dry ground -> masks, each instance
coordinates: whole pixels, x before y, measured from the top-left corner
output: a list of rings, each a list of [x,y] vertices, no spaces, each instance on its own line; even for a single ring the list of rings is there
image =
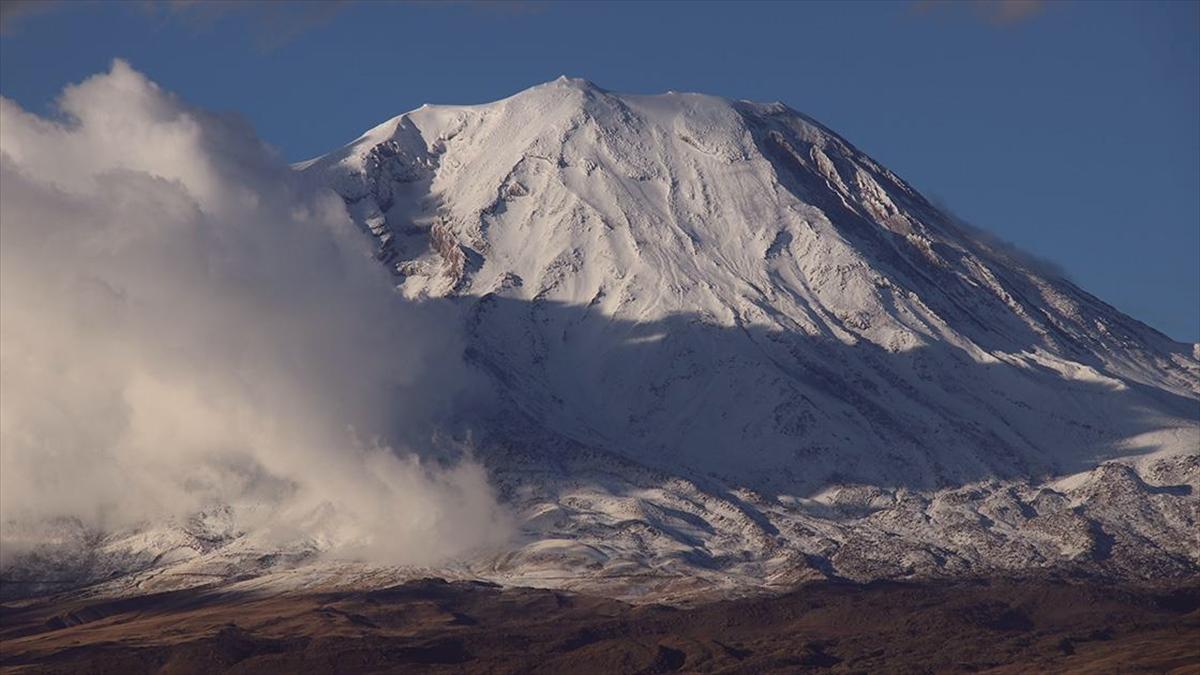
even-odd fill
[[[378,591],[262,597],[191,591],[105,601],[47,599],[0,605],[0,669],[5,672],[176,673],[245,672],[317,673],[400,672],[442,673],[885,672],[961,672],[1200,673],[1200,584],[1130,587],[1064,580],[849,584],[820,582],[782,596],[724,601],[690,607],[633,606],[616,601],[542,590],[426,580]]]

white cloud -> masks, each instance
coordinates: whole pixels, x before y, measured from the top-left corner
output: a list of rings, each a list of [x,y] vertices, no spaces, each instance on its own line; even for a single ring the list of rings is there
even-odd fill
[[[185,514],[217,504],[243,505],[268,514],[274,531],[312,539],[329,548],[398,563],[431,563],[504,537],[505,522],[480,467],[466,458],[451,466],[428,459],[429,439],[449,408],[470,382],[449,314],[401,300],[334,195],[299,191],[291,171],[239,122],[191,108],[118,60],[108,72],[66,89],[59,103],[66,122],[43,120],[0,98],[0,510],[5,524],[71,516],[104,529]]]

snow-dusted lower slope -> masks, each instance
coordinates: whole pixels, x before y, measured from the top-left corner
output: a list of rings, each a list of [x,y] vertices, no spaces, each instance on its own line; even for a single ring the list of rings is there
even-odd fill
[[[437,568],[392,567],[332,558],[314,541],[285,547],[238,527],[238,513],[222,508],[182,522],[165,522],[123,532],[97,533],[74,522],[62,522],[56,537],[5,571],[4,597],[39,595],[87,586],[86,595],[118,596],[214,585],[252,592],[386,587],[409,579],[436,576],[601,593],[634,601],[674,601],[786,590],[805,581],[835,577],[862,581],[878,579],[1037,575],[1050,572],[1133,580],[1189,577],[1196,575],[1200,457],[1184,455],[1149,460],[1138,467],[1111,461],[1091,471],[1051,483],[987,480],[934,491],[883,488],[869,485],[835,485],[806,499],[779,500],[748,490],[694,482],[611,457],[561,447],[556,461],[510,454],[499,476],[523,525],[523,537],[507,546]]]
[[[377,238],[379,257],[406,296],[437,299],[460,308],[468,363],[490,376],[497,402],[484,417],[462,420],[521,527],[521,539],[442,573],[656,598],[786,585],[817,576],[868,578],[1013,572],[1062,567],[1119,576],[1189,575],[1200,569],[1197,528],[1200,481],[1200,365],[1193,345],[1178,343],[1111,308],[1040,265],[956,221],[837,135],[788,107],[689,94],[623,96],[565,77],[486,106],[425,106],[379,125],[343,149],[295,167],[314,190],[334,188],[359,224]],[[215,536],[195,522],[93,540],[73,529],[78,551],[120,550],[123,575],[110,589],[175,587],[205,579],[255,577],[255,584],[370,584],[412,573],[323,560],[316,545],[278,552],[231,525]],[[112,556],[74,558],[75,579],[106,577]]]

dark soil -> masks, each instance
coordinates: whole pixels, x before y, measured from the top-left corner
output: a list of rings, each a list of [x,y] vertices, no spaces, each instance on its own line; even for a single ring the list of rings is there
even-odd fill
[[[205,591],[177,592],[111,601],[45,600],[0,605],[0,670],[7,672],[172,673],[357,673],[394,672],[453,673],[886,672],[890,673],[989,672],[1200,673],[1200,584],[1140,587],[1062,580],[848,584],[820,582],[781,596],[723,601],[690,607],[634,606],[612,600],[525,588],[502,589],[488,584],[423,580],[377,591],[261,597]]]

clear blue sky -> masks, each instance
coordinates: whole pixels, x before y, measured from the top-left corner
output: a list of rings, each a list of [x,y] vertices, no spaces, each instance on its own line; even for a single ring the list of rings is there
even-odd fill
[[[0,92],[29,109],[45,113],[63,85],[107,68],[112,58],[122,56],[165,87],[202,106],[242,114],[291,161],[326,152],[387,118],[425,103],[472,103],[493,100],[561,74],[584,77],[608,89],[646,94],[671,89],[784,102],[819,119],[962,217],[1060,265],[1080,286],[1179,340],[1200,341],[1200,2],[1079,3],[1018,0],[990,3],[586,4],[348,2],[335,5],[255,5],[248,3],[45,3],[5,0],[0,41]]]

